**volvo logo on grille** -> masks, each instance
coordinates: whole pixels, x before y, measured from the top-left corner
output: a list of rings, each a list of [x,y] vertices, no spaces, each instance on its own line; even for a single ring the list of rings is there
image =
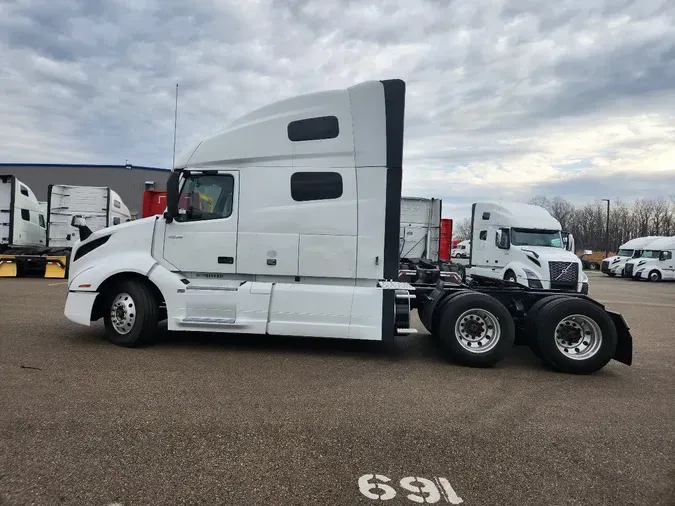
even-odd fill
[[[555,279],[557,281],[562,276],[567,273],[568,269],[573,266],[573,263],[571,261],[560,273]]]

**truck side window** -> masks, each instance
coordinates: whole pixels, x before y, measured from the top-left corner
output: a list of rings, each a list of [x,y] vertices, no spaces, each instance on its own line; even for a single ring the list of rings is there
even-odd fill
[[[119,225],[121,221],[119,217],[114,217],[113,220],[113,225]]]
[[[29,195],[28,189],[25,186],[21,185],[20,186],[20,193],[23,195],[28,197]]]
[[[307,201],[336,199],[342,196],[343,192],[343,182],[342,177],[339,173],[333,172],[296,172],[291,177],[291,195],[294,201]]]
[[[482,240],[486,240],[487,238],[487,230],[482,230],[479,235],[479,239]]]
[[[41,228],[45,228],[45,222],[44,215],[40,214],[39,215],[39,225]]]
[[[234,193],[234,176],[227,174],[204,175],[194,174],[187,179],[181,191],[179,199],[179,216],[175,219],[180,222],[209,220],[227,218],[232,214]]]
[[[24,221],[30,221],[30,211],[26,209],[21,209],[21,216]]]

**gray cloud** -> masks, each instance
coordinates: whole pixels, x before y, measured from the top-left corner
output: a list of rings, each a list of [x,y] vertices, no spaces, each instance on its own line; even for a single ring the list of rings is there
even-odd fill
[[[170,166],[175,82],[180,84],[178,151],[249,110],[293,94],[351,85],[362,80],[401,77],[408,82],[404,193],[445,198],[447,213],[466,214],[471,201],[499,196],[525,199],[536,193],[591,199],[611,195],[631,197],[660,194],[675,169],[675,30],[675,4],[668,0],[617,1],[586,0],[546,3],[530,0],[478,0],[474,2],[426,0],[328,0],[316,2],[270,0],[189,2],[177,0],[17,0],[0,4],[0,117],[0,156],[4,161],[97,162]]]

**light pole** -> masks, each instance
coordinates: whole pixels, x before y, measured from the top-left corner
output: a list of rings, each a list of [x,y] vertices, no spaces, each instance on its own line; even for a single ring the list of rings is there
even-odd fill
[[[610,199],[602,199],[602,201],[606,201],[607,203],[606,229],[605,248],[606,246],[605,254],[605,258],[609,257],[608,256],[609,236],[609,229],[610,207]]]

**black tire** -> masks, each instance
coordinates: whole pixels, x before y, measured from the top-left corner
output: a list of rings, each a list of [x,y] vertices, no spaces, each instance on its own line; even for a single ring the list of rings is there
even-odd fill
[[[617,333],[614,324],[603,308],[585,299],[571,297],[553,301],[543,307],[539,312],[536,338],[542,359],[550,366],[560,371],[575,374],[590,374],[602,369],[612,358],[615,352],[617,344]],[[571,343],[569,347],[561,346],[569,352],[562,352],[556,343],[556,329],[563,320],[572,315],[580,315],[594,323],[595,329],[584,331],[583,327],[576,329],[569,323],[572,339],[578,344],[585,345],[576,347]],[[588,358],[575,359],[571,357],[578,353],[583,353],[584,346],[590,346]],[[591,334],[599,332],[600,339],[594,339]],[[594,353],[590,353],[596,342]]]
[[[448,295],[437,303],[433,304],[431,301],[425,302],[422,308],[418,313],[422,324],[429,333],[434,339],[438,339],[438,325],[439,315],[442,310],[441,308],[452,298],[461,293],[464,293],[468,290],[460,290]]]
[[[661,276],[660,272],[656,270],[653,270],[649,272],[648,276],[648,280],[652,282],[656,282],[660,281],[662,276]]]
[[[534,303],[527,313],[525,321],[525,339],[527,344],[531,350],[538,358],[542,359],[542,355],[536,338],[537,332],[537,328],[539,321],[539,316],[542,309],[553,301],[561,299],[571,298],[570,296],[562,294],[556,294],[547,296]]]
[[[611,277],[615,277],[616,275],[616,273],[612,272],[608,272],[608,276]]]
[[[515,273],[511,270],[509,270],[505,273],[504,278],[505,281],[510,281],[514,283],[517,283],[517,277]]]
[[[514,321],[506,307],[496,299],[480,292],[466,291],[456,295],[439,309],[440,316],[438,333],[440,341],[448,357],[459,364],[476,367],[490,367],[500,362],[514,345],[515,333]],[[469,333],[478,332],[484,337],[480,340],[462,339],[458,332],[458,328]],[[471,324],[472,329],[468,330],[463,323]],[[476,344],[472,351],[471,343]],[[488,337],[491,329],[493,336]],[[475,314],[468,314],[472,310]]]
[[[139,346],[150,341],[154,335],[159,321],[159,306],[151,290],[143,283],[133,280],[126,280],[114,286],[105,293],[105,300],[103,314],[106,337],[112,343],[120,346],[129,347]],[[117,315],[116,321],[113,323],[112,310],[113,304],[120,305],[123,309]],[[122,333],[116,329],[124,327],[129,329],[127,333]]]

